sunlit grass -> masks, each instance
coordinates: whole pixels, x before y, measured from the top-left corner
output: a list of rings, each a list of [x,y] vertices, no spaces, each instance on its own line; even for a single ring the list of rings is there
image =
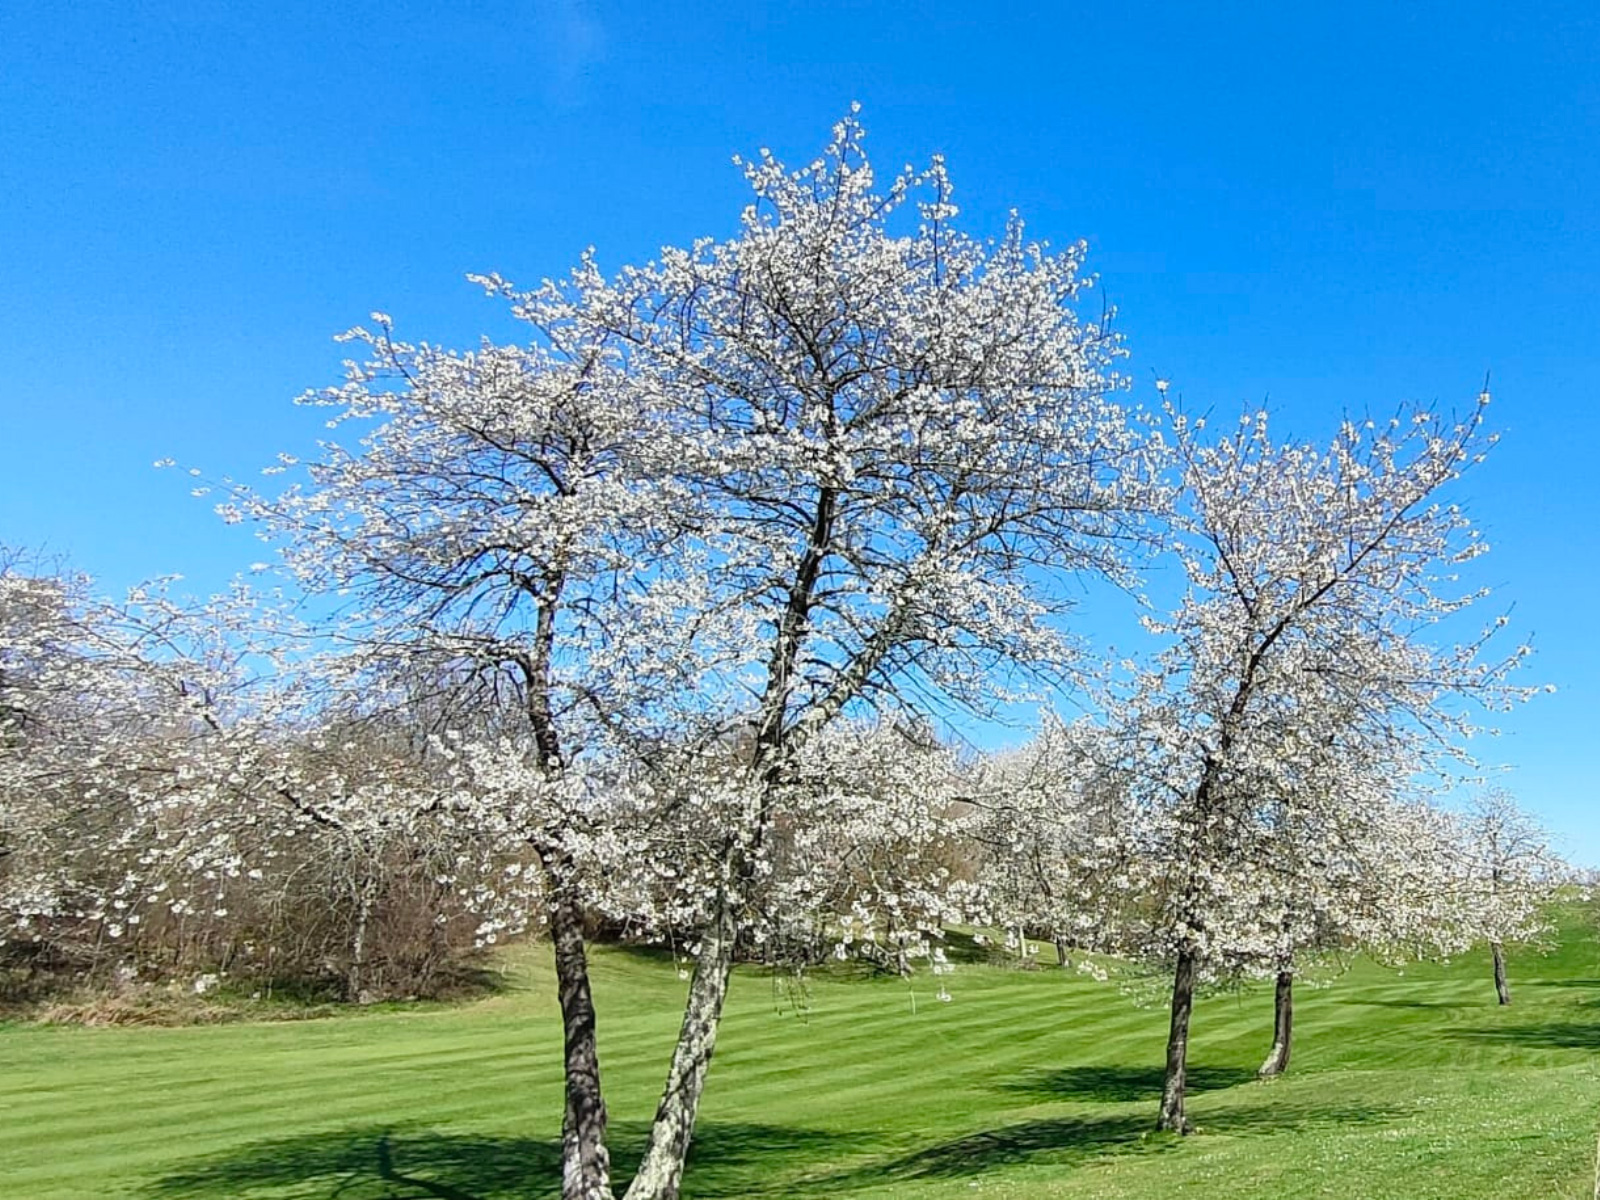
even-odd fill
[[[1132,1005],[1117,988],[1072,973],[963,966],[951,983],[952,1003],[934,1002],[934,982],[813,978],[803,998],[755,971],[737,979],[684,1192],[691,1197],[1295,1197],[1589,1200],[1600,1097],[1600,957],[1591,913],[1569,909],[1557,951],[1513,958],[1514,1006],[1497,1007],[1485,955],[1401,973],[1367,964],[1299,999],[1294,1065],[1285,1079],[1261,1084],[1252,1076],[1270,1041],[1271,996],[1261,991],[1205,999],[1195,1018],[1191,1115],[1201,1131],[1189,1139],[1152,1135],[1166,1014]],[[285,1023],[174,1029],[6,1028],[0,1031],[0,1195],[15,1200],[142,1197],[146,1200],[540,1200],[558,1195],[559,1031],[544,952],[532,946],[512,955],[508,991],[468,1006]],[[613,950],[595,954],[594,968],[620,1175],[637,1156],[675,1030],[683,983],[660,957]]]

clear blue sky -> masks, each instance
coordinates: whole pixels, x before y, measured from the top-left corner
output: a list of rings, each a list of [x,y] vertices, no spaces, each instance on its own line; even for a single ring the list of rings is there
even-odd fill
[[[589,243],[613,266],[700,234],[728,232],[744,196],[728,156],[767,144],[793,161],[812,154],[852,99],[861,100],[875,157],[885,167],[944,151],[969,219],[994,229],[1012,205],[1053,241],[1087,237],[1143,380],[1171,374],[1191,407],[1230,409],[1269,398],[1295,432],[1320,436],[1344,409],[1388,411],[1404,400],[1466,402],[1492,368],[1501,447],[1466,489],[1495,546],[1486,573],[1539,649],[1529,676],[1561,688],[1521,713],[1485,757],[1517,766],[1507,781],[1583,861],[1599,864],[1600,608],[1600,10],[1590,3],[1034,5],[578,3],[44,3],[10,0],[0,29],[0,540],[61,551],[112,586],[177,570],[207,590],[261,554],[247,533],[220,525],[179,474],[150,469],[161,456],[243,476],[318,432],[290,397],[334,378],[340,354],[328,337],[381,307],[411,336],[459,344],[510,330],[499,309],[461,280],[472,269],[529,281],[564,270]]]

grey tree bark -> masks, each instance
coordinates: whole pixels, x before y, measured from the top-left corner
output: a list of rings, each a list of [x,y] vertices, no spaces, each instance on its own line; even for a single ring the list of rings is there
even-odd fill
[[[589,983],[581,910],[568,889],[560,888],[551,907],[551,932],[564,1035],[565,1097],[563,1136],[562,1200],[612,1200],[609,1153],[606,1145],[607,1113],[601,1086],[596,1034],[596,1017]]]
[[[348,1002],[355,1004],[367,1003],[367,952],[369,924],[377,893],[377,867],[369,867],[358,885],[353,889],[356,906],[356,918],[351,940],[351,956],[346,975],[346,991]]]
[[[1494,978],[1498,1001],[1503,1006],[1511,1004],[1511,997],[1507,978],[1503,945],[1498,941],[1490,943],[1493,963]]]
[[[721,897],[715,917],[704,932],[689,991],[683,1022],[642,1163],[625,1194],[625,1200],[678,1200],[684,1167],[730,980],[735,937],[735,924],[730,903]]]
[[[1188,1134],[1192,1129],[1185,1117],[1186,1061],[1190,1019],[1192,1014],[1197,965],[1197,952],[1187,944],[1180,949],[1175,969],[1163,1091],[1157,1129]]]
[[[1274,1038],[1271,1051],[1258,1071],[1258,1078],[1268,1078],[1281,1074],[1289,1065],[1292,1046],[1293,1002],[1293,970],[1285,969],[1277,973],[1275,989],[1275,1015]]]

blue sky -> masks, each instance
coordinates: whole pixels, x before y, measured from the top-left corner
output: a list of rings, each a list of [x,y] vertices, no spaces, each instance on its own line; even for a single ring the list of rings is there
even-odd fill
[[[591,243],[613,267],[699,235],[729,232],[744,195],[728,157],[766,144],[793,161],[809,156],[855,99],[882,168],[945,152],[967,217],[977,229],[997,229],[1010,206],[1057,243],[1085,236],[1143,382],[1169,374],[1193,409],[1271,403],[1283,429],[1319,437],[1346,411],[1387,413],[1404,401],[1467,403],[1491,369],[1501,447],[1463,488],[1495,547],[1484,573],[1539,650],[1528,677],[1561,689],[1521,712],[1483,756],[1517,767],[1505,780],[1583,862],[1600,863],[1596,770],[1600,724],[1600,640],[1592,631],[1600,580],[1600,69],[1600,12],[1591,4],[1178,5],[758,4],[577,3],[355,4],[12,3],[0,28],[0,540],[62,552],[113,587],[175,570],[206,591],[261,554],[246,532],[221,526],[180,475],[150,469],[159,457],[242,476],[317,436],[316,419],[289,399],[336,376],[340,353],[329,337],[381,307],[408,336],[458,344],[512,332],[501,311],[461,278],[490,269],[524,282],[562,271]]]

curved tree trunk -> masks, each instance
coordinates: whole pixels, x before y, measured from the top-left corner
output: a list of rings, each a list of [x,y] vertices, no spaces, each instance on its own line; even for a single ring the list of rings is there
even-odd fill
[[[601,1087],[596,1035],[596,1019],[588,977],[581,909],[568,889],[560,886],[552,903],[550,917],[559,998],[563,1020],[566,1092],[563,1132],[562,1200],[612,1200],[609,1155],[605,1142],[607,1115]]]
[[[1289,1065],[1292,1046],[1293,1004],[1293,971],[1284,968],[1277,973],[1275,991],[1275,1015],[1274,1038],[1271,1051],[1258,1071],[1258,1077],[1267,1078],[1281,1074]]]
[[[735,935],[732,908],[723,900],[711,926],[705,931],[691,981],[684,1017],[663,1093],[656,1112],[644,1158],[625,1195],[625,1200],[678,1200],[682,1176],[708,1068],[711,1060],[731,974]]]
[[[1493,963],[1494,979],[1499,1004],[1504,1006],[1512,1003],[1507,978],[1503,945],[1497,941],[1490,943]]]
[[[1164,1084],[1160,1110],[1157,1126],[1158,1130],[1187,1133],[1192,1130],[1184,1116],[1187,1052],[1197,967],[1197,955],[1192,946],[1184,945],[1179,952],[1175,968]]]

